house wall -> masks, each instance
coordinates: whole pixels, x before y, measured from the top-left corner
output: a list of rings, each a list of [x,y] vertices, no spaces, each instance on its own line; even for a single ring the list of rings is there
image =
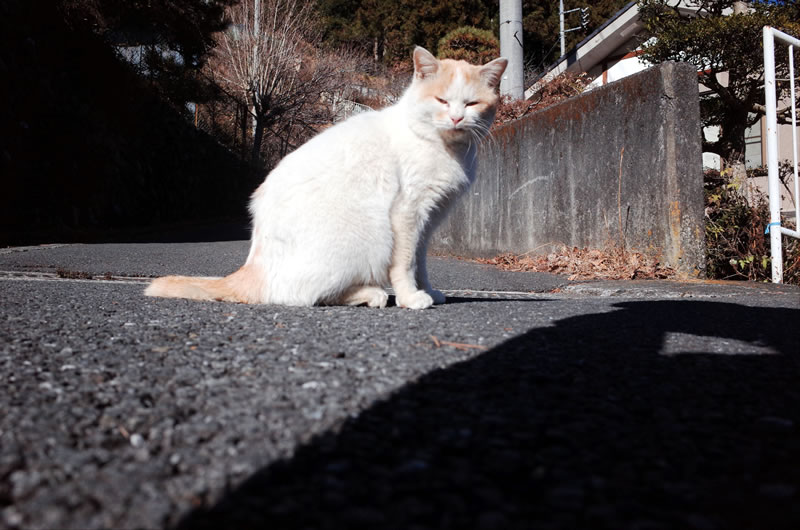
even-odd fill
[[[794,159],[793,152],[792,129],[791,124],[778,125],[778,151],[779,161],[786,161],[790,162]],[[791,176],[788,180],[789,191],[781,185],[781,193],[782,199],[781,204],[781,208],[784,213],[791,216],[795,211],[796,203],[800,198],[794,197],[794,183]],[[800,140],[800,126],[798,125],[796,135]],[[766,160],[766,142],[764,142],[764,160]],[[782,104],[790,104],[788,97]],[[768,187],[765,183],[763,189],[767,191]],[[798,145],[798,153],[800,156],[800,145]],[[766,130],[762,136],[763,139],[766,132]],[[800,159],[797,163],[800,164]]]
[[[625,248],[660,256],[663,262],[689,277],[703,276],[704,265],[703,199],[697,74],[689,64],[668,63],[596,89],[502,127],[482,144],[477,181],[459,202],[431,240],[433,251],[476,257],[506,252],[523,253],[531,251],[544,254],[557,245],[600,248],[610,242],[624,241]]]

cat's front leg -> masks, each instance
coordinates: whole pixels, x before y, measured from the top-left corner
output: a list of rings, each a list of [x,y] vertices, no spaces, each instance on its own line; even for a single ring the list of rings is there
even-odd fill
[[[409,215],[396,210],[392,214],[392,226],[394,242],[391,265],[389,269],[389,276],[391,284],[395,292],[397,306],[413,309],[424,309],[434,305],[434,298],[427,292],[418,288],[416,275],[417,269],[416,254],[421,232],[414,215]]]
[[[426,258],[427,256],[427,243],[418,246],[416,258],[416,275],[417,285],[430,295],[433,300],[434,304],[444,304],[446,301],[446,296],[440,291],[433,288],[432,287],[428,278]]]

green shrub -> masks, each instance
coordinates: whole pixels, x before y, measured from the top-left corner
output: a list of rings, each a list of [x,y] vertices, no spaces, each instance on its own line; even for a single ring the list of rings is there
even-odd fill
[[[464,60],[473,64],[483,64],[498,57],[500,53],[499,41],[491,31],[468,26],[463,26],[449,32],[439,41],[437,50],[439,59],[447,59]]]

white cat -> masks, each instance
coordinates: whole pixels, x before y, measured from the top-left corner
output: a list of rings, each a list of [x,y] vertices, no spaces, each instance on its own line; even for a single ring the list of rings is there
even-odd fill
[[[165,277],[154,280],[144,293],[153,296],[304,306],[331,304],[386,306],[388,296],[383,287],[392,285],[398,306],[419,309],[446,301],[444,295],[429,285],[425,260],[428,239],[454,199],[474,181],[477,144],[490,128],[499,98],[497,90],[508,61],[502,57],[479,67],[461,61],[439,60],[419,46],[413,52],[414,72],[412,83],[397,103],[381,111],[359,114],[319,134],[283,159],[253,194],[250,209],[253,219],[252,243],[247,261],[238,271],[224,278]]]

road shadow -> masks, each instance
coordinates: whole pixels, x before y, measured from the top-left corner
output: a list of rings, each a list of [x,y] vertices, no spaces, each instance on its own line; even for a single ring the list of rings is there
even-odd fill
[[[638,301],[615,304],[613,312],[566,318],[549,327],[533,329],[472,360],[427,374],[344,424],[298,449],[294,457],[260,470],[214,506],[193,511],[179,524],[180,529],[201,528],[453,528],[614,528],[658,529],[663,528],[800,528],[800,354],[795,326],[800,310],[755,308],[729,303],[698,301]],[[741,354],[729,355],[714,353],[718,349]]]

